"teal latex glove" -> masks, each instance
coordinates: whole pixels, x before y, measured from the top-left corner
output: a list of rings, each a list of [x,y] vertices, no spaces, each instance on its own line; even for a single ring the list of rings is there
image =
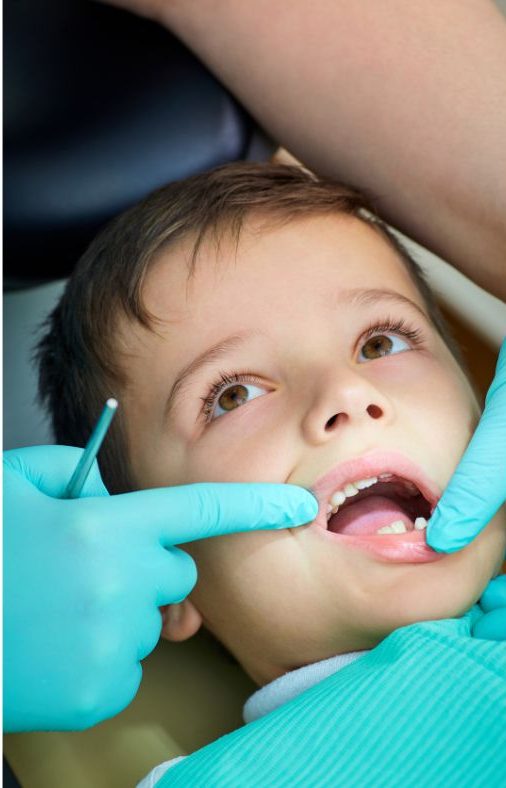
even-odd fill
[[[482,618],[478,621],[473,630],[474,636],[478,638],[496,640],[506,640],[506,575],[503,574],[491,581],[482,596],[479,603],[484,614]]]
[[[461,461],[440,500],[429,522],[427,530],[427,543],[438,552],[453,552],[467,546],[486,526],[506,500],[506,339],[500,351],[495,376],[486,397],[484,411],[477,428]],[[486,615],[476,629],[476,636],[498,639],[506,639],[506,581],[504,576],[493,581],[482,596],[482,607]]]
[[[159,639],[161,628],[160,606],[176,602],[188,595],[196,582],[197,570],[191,556],[173,546],[225,533],[303,524],[315,518],[318,504],[309,492],[292,485],[200,484],[108,496],[95,463],[79,500],[60,500],[82,450],[59,446],[37,446],[4,453],[4,725],[7,731],[83,729],[116,714],[129,704],[138,690],[142,673],[140,661],[150,653]]]

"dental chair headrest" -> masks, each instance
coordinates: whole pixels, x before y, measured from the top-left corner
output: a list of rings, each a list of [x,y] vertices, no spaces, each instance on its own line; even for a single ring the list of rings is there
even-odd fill
[[[180,42],[159,26],[120,11],[85,0],[52,0],[51,4],[32,0],[6,0],[4,7],[4,97],[4,270],[6,284],[15,287],[66,276],[99,228],[112,217],[160,185],[232,160],[247,158],[255,125],[225,90]]]

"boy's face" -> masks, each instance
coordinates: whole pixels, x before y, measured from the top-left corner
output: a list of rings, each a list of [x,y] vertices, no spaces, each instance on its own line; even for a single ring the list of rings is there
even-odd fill
[[[123,398],[134,477],[139,488],[202,482],[288,482],[320,490],[322,513],[342,463],[368,455],[381,465],[385,453],[395,453],[395,465],[406,457],[436,495],[442,493],[466,446],[478,419],[478,408],[467,380],[425,314],[426,309],[401,260],[381,236],[361,221],[337,215],[307,217],[274,227],[251,217],[243,230],[237,252],[233,242],[223,241],[217,254],[214,243],[203,244],[193,279],[186,278],[189,242],[162,254],[149,270],[143,295],[146,307],[161,321],[154,332],[125,323],[121,331],[129,383]],[[258,683],[264,683],[289,670],[342,652],[370,648],[395,628],[419,620],[458,616],[473,604],[500,565],[506,542],[504,511],[500,512],[469,548],[433,561],[412,562],[401,547],[397,561],[314,524],[299,528],[216,537],[184,546],[197,562],[199,583],[167,628],[167,636],[180,640],[194,632],[201,620],[223,642]],[[227,347],[213,354],[179,385],[168,409],[169,393],[179,373],[206,350],[226,341]],[[365,296],[364,290],[387,291],[391,294]],[[401,543],[405,536],[375,536]],[[330,472],[331,482],[318,484]]]

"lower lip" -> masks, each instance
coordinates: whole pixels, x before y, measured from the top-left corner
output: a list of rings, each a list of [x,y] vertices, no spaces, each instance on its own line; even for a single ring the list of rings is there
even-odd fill
[[[430,563],[440,560],[445,557],[445,553],[436,553],[425,542],[425,531],[412,531],[401,534],[383,535],[374,534],[363,536],[338,534],[327,530],[315,524],[318,531],[327,539],[372,553],[376,558],[391,563]]]

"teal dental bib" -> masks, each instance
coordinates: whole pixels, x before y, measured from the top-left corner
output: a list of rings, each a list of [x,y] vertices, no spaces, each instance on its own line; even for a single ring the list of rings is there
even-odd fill
[[[506,788],[506,641],[480,640],[471,636],[472,627],[482,614],[476,606],[462,618],[420,623],[396,630],[372,651],[272,712],[205,747],[172,767],[157,784],[157,788],[268,788],[319,787],[346,788],[438,788]]]

